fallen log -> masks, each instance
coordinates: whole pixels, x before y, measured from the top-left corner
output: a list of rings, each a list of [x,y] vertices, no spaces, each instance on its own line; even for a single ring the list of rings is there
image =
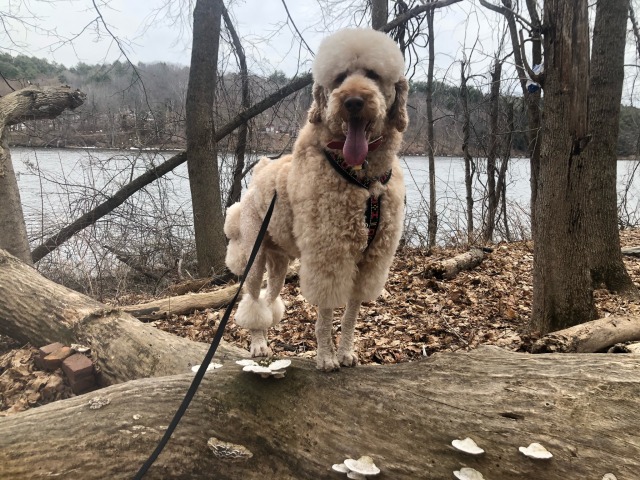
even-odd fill
[[[177,315],[190,314],[197,310],[203,310],[209,308],[221,308],[227,305],[233,297],[238,287],[237,285],[231,285],[220,289],[209,292],[189,294],[165,298],[141,304],[133,305],[122,307],[122,310],[132,315],[141,320],[150,321],[166,318],[172,315]]]
[[[448,479],[462,467],[473,467],[491,480],[536,479],[544,480],[599,479],[611,472],[620,480],[635,480],[640,470],[640,444],[636,433],[640,418],[636,395],[640,388],[640,357],[603,354],[532,355],[507,352],[496,347],[484,347],[469,353],[439,354],[423,361],[387,366],[362,366],[330,374],[317,372],[311,360],[295,360],[283,380],[266,379],[244,372],[231,361],[208,375],[167,447],[145,478],[276,479],[280,480],[347,478],[331,471],[330,465],[363,455],[370,455],[382,471],[379,479]],[[0,475],[4,478],[76,477],[86,479],[130,479],[155,446],[188,387],[192,374],[137,380],[0,419]],[[517,448],[535,442],[543,444],[554,456],[546,461],[527,459]],[[452,448],[451,440],[471,437],[487,452],[476,457]]]
[[[535,342],[532,348],[532,353],[591,353],[603,351],[616,344],[632,341],[640,341],[640,317],[612,316],[595,320],[550,333]]]
[[[112,384],[143,377],[168,375],[190,371],[190,366],[200,363],[207,350],[208,345],[178,337],[142,323],[122,310],[108,307],[86,296],[55,283],[41,276],[36,271],[0,248],[0,333],[37,347],[58,341],[66,345],[76,343],[89,346],[101,376],[101,384]],[[219,349],[219,357],[228,356],[238,358],[249,355],[239,348],[224,344]]]
[[[438,279],[451,279],[458,275],[461,271],[473,269],[483,261],[484,257],[484,252],[480,249],[475,248],[468,251],[448,259],[431,263],[427,265],[425,273],[426,277],[432,277]]]
[[[640,247],[622,247],[621,251],[623,255],[631,256],[640,257]]]
[[[192,293],[164,298],[140,304],[125,306],[121,308],[128,313],[143,321],[152,321],[167,318],[173,315],[188,315],[198,310],[202,310],[210,308],[215,309],[221,308],[227,306],[233,297],[238,287],[237,285],[232,285],[209,292]],[[299,267],[299,262],[295,261],[290,265],[286,277],[286,281],[290,281],[297,278]],[[210,282],[210,279],[204,279],[205,282]],[[191,285],[197,285],[196,281]]]

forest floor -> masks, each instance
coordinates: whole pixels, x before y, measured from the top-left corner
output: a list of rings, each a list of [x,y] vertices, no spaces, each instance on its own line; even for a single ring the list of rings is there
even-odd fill
[[[439,249],[428,255],[421,250],[407,249],[398,252],[383,295],[376,301],[362,305],[357,326],[356,343],[360,363],[394,363],[415,360],[438,352],[468,350],[484,345],[496,345],[510,350],[527,352],[539,335],[529,327],[532,298],[532,271],[533,253],[531,241],[496,245],[479,266],[450,280],[436,280],[426,275],[428,265],[435,261],[452,257],[463,250]],[[73,395],[67,385],[61,385],[59,372],[50,373],[39,370],[33,362],[38,350],[0,336],[0,416],[9,414]],[[277,356],[315,356],[315,308],[301,296],[297,280],[285,284],[283,296],[286,306],[285,319],[269,331],[272,349]],[[210,342],[224,309],[203,311],[153,322],[157,328],[198,341]],[[600,289],[595,292],[596,303],[601,317],[612,315],[640,315],[640,304]],[[249,333],[232,322],[227,327],[224,339],[246,350],[249,345]],[[640,258],[626,256],[624,262],[635,283],[640,286]],[[622,246],[640,246],[640,230],[622,230],[621,235]],[[119,299],[119,304],[136,303],[151,300],[148,296],[133,293]],[[335,329],[339,337],[339,313],[335,314]]]

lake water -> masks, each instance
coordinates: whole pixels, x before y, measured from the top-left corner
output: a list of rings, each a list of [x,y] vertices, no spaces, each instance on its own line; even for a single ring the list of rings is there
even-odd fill
[[[153,165],[158,165],[172,156],[174,152],[153,153],[134,150],[126,151],[71,149],[45,149],[13,148],[11,152],[19,183],[25,216],[31,240],[34,245],[70,221],[103,201],[123,185]],[[177,236],[190,236],[192,221],[190,195],[186,165],[183,164],[161,180],[148,186],[118,210],[124,220],[137,211],[154,228],[170,228]],[[439,221],[439,243],[450,243],[463,238],[466,227],[465,210],[464,161],[460,158],[437,157],[436,162],[437,192],[437,206]],[[428,162],[426,157],[404,157],[402,161],[407,189],[407,216],[406,229],[414,243],[425,235],[428,206]],[[528,235],[528,216],[530,192],[528,159],[511,159],[508,173],[507,195],[511,233],[515,239]],[[628,181],[636,162],[619,161],[618,166],[619,197],[629,187],[626,211],[622,212],[632,224],[639,222],[640,200],[640,180]],[[481,217],[485,176],[481,172],[474,185],[476,227]],[[221,158],[222,172],[228,171],[228,160]],[[159,218],[166,216],[172,219],[163,227]]]

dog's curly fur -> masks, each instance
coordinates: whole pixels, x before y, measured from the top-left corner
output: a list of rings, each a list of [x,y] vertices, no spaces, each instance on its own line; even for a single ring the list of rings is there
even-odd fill
[[[313,102],[292,154],[275,161],[263,158],[254,169],[251,183],[241,201],[228,209],[224,230],[229,240],[226,263],[234,273],[241,275],[272,196],[276,191],[278,196],[268,233],[246,281],[246,291],[234,317],[237,324],[250,330],[252,335],[251,352],[253,356],[269,355],[266,330],[281,320],[285,305],[279,296],[290,259],[300,258],[300,281],[302,293],[308,301],[318,305],[317,333],[317,367],[322,370],[336,370],[340,365],[354,366],[358,360],[353,348],[355,322],[361,302],[374,300],[383,289],[392,259],[400,239],[403,222],[405,188],[397,154],[407,122],[406,102],[408,86],[403,74],[405,61],[395,43],[383,33],[366,29],[347,29],[330,36],[322,42],[314,62]],[[355,116],[367,124],[366,134],[369,140],[383,136],[381,147],[367,154],[368,166],[357,173],[359,177],[378,178],[391,169],[393,174],[387,183],[373,182],[368,191],[350,183],[334,170],[324,154],[330,141],[345,139],[349,122]],[[381,196],[380,223],[372,243],[367,247],[368,231],[364,222],[366,203],[370,195]],[[342,321],[340,345],[335,353],[332,336],[333,309],[347,305]],[[354,113],[344,101],[356,97],[362,99],[362,108]],[[265,267],[268,273],[267,289],[261,293],[260,288]]]

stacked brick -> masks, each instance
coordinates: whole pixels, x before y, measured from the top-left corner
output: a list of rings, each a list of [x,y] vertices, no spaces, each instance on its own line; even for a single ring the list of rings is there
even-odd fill
[[[76,394],[82,394],[97,388],[95,368],[91,359],[84,354],[78,352],[74,349],[57,342],[39,348],[39,355],[36,360],[37,365],[44,370],[51,371],[61,368],[72,390]]]

